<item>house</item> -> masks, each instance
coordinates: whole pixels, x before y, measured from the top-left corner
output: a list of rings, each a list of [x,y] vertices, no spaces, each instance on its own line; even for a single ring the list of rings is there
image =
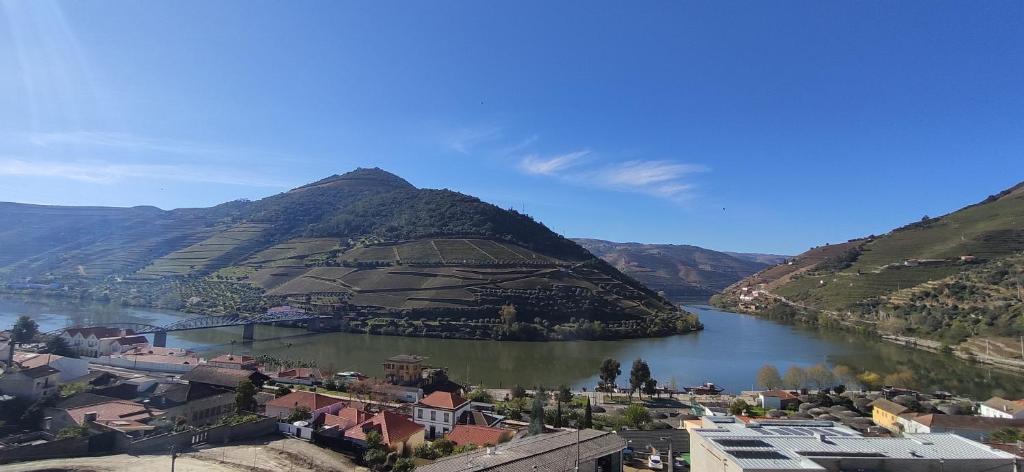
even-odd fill
[[[492,448],[479,448],[472,451],[445,457],[431,463],[418,466],[416,472],[473,472],[496,471],[595,472],[619,472],[623,471],[622,451],[626,446],[626,441],[615,433],[586,429],[579,431],[560,431],[515,439]],[[578,457],[580,467],[575,466]]]
[[[310,412],[313,422],[317,421],[320,415],[327,414],[335,414],[347,405],[342,399],[306,391],[294,391],[266,403],[265,415],[282,419],[286,418],[302,407]]]
[[[182,376],[182,380],[192,383],[199,383],[212,386],[225,387],[231,389],[236,389],[241,381],[249,380],[259,389],[270,377],[257,371],[253,371],[216,367],[203,364],[195,367]]]
[[[475,445],[479,447],[492,446],[511,440],[514,434],[514,431],[506,429],[474,425],[464,425],[460,424],[455,426],[453,430],[445,437],[452,441],[458,446]]]
[[[271,379],[279,383],[310,386],[315,385],[320,385],[324,379],[323,373],[318,368],[291,368],[267,374]]]
[[[894,432],[901,432],[903,427],[900,423],[900,415],[911,413],[910,409],[904,406],[883,398],[875,401],[871,403],[872,409],[872,419],[877,425]]]
[[[91,424],[100,425],[127,433],[136,433],[155,429],[154,425],[148,424],[156,419],[163,417],[164,412],[133,401],[121,400],[110,400],[97,397],[97,401],[61,408],[47,408],[43,411],[50,419],[46,429],[51,432],[55,433],[69,426],[87,426]]]
[[[387,384],[385,383],[374,383],[372,386],[372,392],[376,398],[380,398],[386,400],[407,403],[416,403],[424,397],[422,389],[417,387],[411,387]]]
[[[10,340],[10,333],[5,331],[0,331],[0,363],[4,363],[6,365],[10,360],[13,354],[14,343]]]
[[[253,370],[257,370],[259,364],[255,357],[244,355],[224,354],[208,360],[207,364],[216,367],[235,369]]]
[[[132,346],[117,353],[98,357],[90,361],[95,364],[126,368],[133,370],[153,372],[182,373],[188,372],[201,364],[202,360],[194,352],[185,350],[151,346],[144,344]]]
[[[784,409],[793,404],[799,405],[799,398],[791,392],[783,390],[769,390],[758,393],[758,405],[765,409]]]
[[[993,432],[1006,428],[1024,430],[1024,419],[1013,419],[963,415],[929,414],[919,415],[905,414],[901,423],[904,432],[916,434],[943,433],[955,434],[975,441],[986,442]]]
[[[40,398],[53,396],[59,393],[59,371],[47,365],[43,365],[25,369],[12,365],[0,378],[0,394],[10,395],[36,400]]]
[[[89,328],[74,328],[66,330],[61,336],[72,350],[79,356],[92,357],[106,356],[119,353],[131,347],[136,346],[148,345],[148,341],[144,336],[136,335],[133,330],[107,327],[91,327]]]
[[[235,391],[224,387],[219,387],[198,383],[165,383],[156,386],[153,393],[149,398],[149,404],[164,411],[167,418],[176,421],[180,418],[187,424],[193,426],[200,426],[215,423],[221,419],[234,413],[236,406]]]
[[[32,368],[47,365],[59,371],[58,381],[62,383],[67,383],[73,380],[81,378],[89,374],[89,365],[86,360],[50,354],[43,354],[17,351],[14,356],[14,362],[24,368]]]
[[[328,413],[324,414],[322,420],[322,425],[324,433],[341,436],[350,428],[366,421],[373,416],[364,410],[364,408],[355,406],[346,406],[334,414]]]
[[[409,455],[416,447],[424,442],[424,427],[409,420],[406,416],[387,411],[383,411],[369,419],[350,428],[345,433],[345,438],[362,447],[366,446],[367,435],[372,431],[378,432],[381,436],[383,443],[387,445],[390,450],[396,452],[400,455]]]
[[[979,415],[985,417],[998,418],[1019,419],[1024,418],[1024,400],[1007,400],[1000,397],[993,397],[979,405]]]
[[[434,439],[446,434],[453,429],[461,415],[470,410],[470,402],[457,394],[449,392],[437,391],[427,396],[415,404],[413,421],[425,427],[427,439]]]
[[[428,358],[422,356],[412,355],[397,355],[388,359],[383,363],[384,377],[387,382],[396,385],[416,385],[421,381],[423,370],[428,367],[422,363]]]
[[[776,472],[816,471],[823,472],[846,471],[911,472],[948,471],[969,472],[1015,472],[1016,456],[952,434],[922,434],[893,437],[834,436],[826,434],[808,435],[791,435],[779,430],[774,434],[744,433],[720,428],[701,428],[690,431],[690,470],[705,472],[760,472],[769,470]],[[419,472],[431,472],[426,468],[418,468]]]

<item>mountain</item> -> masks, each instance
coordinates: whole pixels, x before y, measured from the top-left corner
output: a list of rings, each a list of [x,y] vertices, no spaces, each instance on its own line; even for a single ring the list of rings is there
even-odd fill
[[[654,290],[661,292],[669,299],[678,302],[705,299],[747,276],[766,268],[768,264],[753,260],[763,255],[735,255],[687,245],[628,243],[620,243],[596,239],[574,238],[575,242],[621,271]]]
[[[992,339],[1024,335],[1024,311],[1019,287],[1024,281],[1024,189],[1022,183],[977,203],[937,218],[926,217],[879,236],[873,235],[841,243],[816,247],[779,265],[766,269],[735,284],[713,301],[720,306],[782,318],[843,325],[882,334],[934,340],[950,346],[966,346],[980,337]]]
[[[8,291],[50,291],[67,295],[208,313],[256,314],[275,304],[289,304],[344,318],[353,331],[390,334],[503,339],[613,338],[663,335],[700,328],[696,318],[527,215],[497,207],[470,196],[448,190],[420,189],[394,174],[378,169],[357,169],[256,201],[236,201],[204,209],[58,207],[0,203],[0,218],[9,223],[0,233],[0,276]]]
[[[742,259],[760,263],[767,265],[776,265],[786,261],[789,256],[772,254],[754,253],[746,253],[723,251],[725,254]]]

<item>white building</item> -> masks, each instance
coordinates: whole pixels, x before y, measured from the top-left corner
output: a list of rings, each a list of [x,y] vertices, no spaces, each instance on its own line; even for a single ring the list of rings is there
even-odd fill
[[[24,369],[32,368],[47,365],[59,371],[58,380],[62,383],[67,383],[84,376],[89,373],[88,362],[83,359],[79,359],[51,354],[45,354],[25,352],[15,352],[14,361]]]
[[[103,327],[92,327],[90,328],[75,328],[66,330],[61,336],[72,350],[79,356],[90,357],[108,356],[114,354],[118,354],[135,346],[148,346],[148,341],[145,336],[137,335],[131,330]]]
[[[430,440],[441,437],[452,430],[462,414],[470,410],[470,402],[457,394],[449,392],[437,391],[425,397],[414,405],[414,412],[413,421],[425,427],[426,439]]]
[[[798,429],[778,427],[768,432],[749,425],[741,428],[734,423],[729,427],[696,428],[690,431],[691,470],[705,472],[780,472],[869,470],[879,472],[926,472],[937,471],[980,472],[1015,472],[1016,456],[952,434],[920,434],[897,438],[881,437],[866,437],[848,434],[832,434],[840,431],[830,427],[802,427],[809,435]]]
[[[1015,419],[1024,419],[1024,400],[1007,400],[1000,397],[994,397],[980,404],[979,409],[979,415],[985,417]]]
[[[60,383],[58,379],[60,372],[46,365],[32,368],[23,369],[15,365],[6,371],[0,379],[0,394],[26,398],[33,400],[58,394]]]
[[[190,371],[202,363],[202,359],[197,356],[194,352],[182,349],[153,347],[146,345],[134,346],[119,353],[101,356],[90,360],[95,364],[152,372],[183,373]]]

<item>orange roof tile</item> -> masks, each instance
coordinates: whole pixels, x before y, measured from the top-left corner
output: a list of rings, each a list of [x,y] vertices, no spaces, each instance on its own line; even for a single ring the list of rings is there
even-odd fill
[[[345,436],[356,440],[365,441],[368,431],[379,430],[384,444],[389,444],[407,439],[414,434],[425,429],[422,425],[417,424],[405,416],[395,413],[385,411],[353,427],[346,431]]]
[[[478,446],[491,445],[496,445],[508,439],[511,435],[511,431],[498,428],[474,425],[456,425],[446,437],[450,440],[460,446],[474,444]]]
[[[346,407],[339,411],[337,415],[325,414],[323,427],[337,426],[339,430],[343,431],[365,421],[371,417],[368,413],[352,407]]]
[[[419,403],[422,405],[429,407],[454,410],[468,402],[457,394],[449,392],[436,391],[422,399]]]
[[[341,399],[307,391],[295,391],[272,400],[265,405],[269,406],[273,406],[285,408],[295,408],[299,406],[306,406],[311,412],[343,401]]]
[[[84,424],[84,419],[86,414],[92,412],[96,413],[97,422],[101,423],[120,422],[137,422],[163,414],[163,410],[152,409],[138,403],[124,400],[117,400],[103,403],[93,404],[77,408],[65,410],[78,425]]]

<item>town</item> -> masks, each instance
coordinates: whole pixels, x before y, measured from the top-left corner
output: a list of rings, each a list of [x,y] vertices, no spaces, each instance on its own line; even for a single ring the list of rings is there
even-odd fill
[[[0,470],[74,470],[82,464],[92,464],[85,470],[107,470],[101,464],[112,456],[158,468],[179,466],[184,470],[274,470],[278,468],[393,471],[579,470],[608,472],[628,470],[707,471],[801,470],[1014,471],[1024,464],[1024,401],[995,397],[979,401],[946,392],[921,392],[879,382],[900,380],[899,375],[878,379],[820,366],[788,369],[783,376],[775,366],[764,365],[755,380],[762,389],[730,393],[710,382],[692,387],[659,384],[647,363],[637,358],[626,373],[619,361],[610,358],[594,368],[600,384],[573,390],[565,385],[497,388],[459,383],[444,366],[430,365],[430,359],[413,353],[398,353],[381,361],[380,372],[326,372],[300,361],[228,353],[205,359],[187,349],[151,345],[147,337],[120,327],[69,328],[56,333],[41,333],[33,320],[23,316],[11,329],[0,334],[0,421]]]

